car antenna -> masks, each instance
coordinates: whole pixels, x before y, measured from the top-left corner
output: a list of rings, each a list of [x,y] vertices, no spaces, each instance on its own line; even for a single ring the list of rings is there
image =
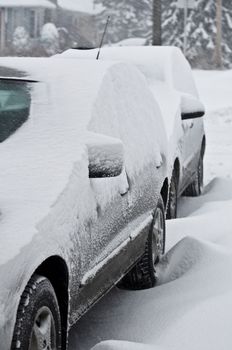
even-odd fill
[[[98,52],[96,59],[97,60],[99,60],[101,50],[104,40],[107,30],[108,26],[109,23],[111,18],[110,17],[109,15],[107,18],[107,19],[103,34],[101,40]]]

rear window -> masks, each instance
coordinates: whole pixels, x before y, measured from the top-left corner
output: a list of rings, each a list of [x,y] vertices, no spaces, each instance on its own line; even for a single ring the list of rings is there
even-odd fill
[[[0,80],[0,142],[2,142],[12,135],[15,131],[21,127],[24,122],[28,119],[30,111],[31,100],[30,89],[30,85],[26,82],[14,80],[6,80],[2,79],[4,80]]]

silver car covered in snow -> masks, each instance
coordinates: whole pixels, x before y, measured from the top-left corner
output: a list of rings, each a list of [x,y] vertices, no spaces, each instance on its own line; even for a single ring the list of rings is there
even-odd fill
[[[201,194],[203,186],[203,161],[206,144],[206,140],[203,119],[202,117],[205,111],[204,107],[200,101],[190,65],[179,48],[175,47],[146,46],[102,47],[100,55],[100,60],[111,60],[129,63],[137,67],[143,75],[153,96],[156,100],[161,112],[167,138],[168,156],[168,178],[170,183],[169,202],[167,209],[167,219],[177,218],[177,198],[183,194],[189,196],[197,196]],[[57,58],[95,60],[99,49],[86,50],[70,49],[54,57]]]

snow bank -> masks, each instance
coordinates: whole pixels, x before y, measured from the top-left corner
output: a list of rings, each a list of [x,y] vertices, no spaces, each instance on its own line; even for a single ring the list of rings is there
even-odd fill
[[[150,349],[198,350],[216,350],[220,348],[229,350],[232,345],[230,325],[232,321],[232,303],[231,299],[232,287],[232,278],[231,274],[232,256],[231,216],[232,206],[232,181],[217,180],[209,184],[205,196],[191,199],[198,209],[188,214],[189,216],[168,222],[167,237],[168,252],[159,265],[159,284],[156,288],[144,291],[130,291],[115,289],[88,313],[77,325],[72,332],[70,346],[70,350],[75,350],[75,343],[83,350],[89,349],[100,341],[104,341],[98,345],[94,349],[143,349]],[[224,193],[224,200],[221,191],[227,189],[231,195]],[[110,339],[118,340],[118,341],[103,342]],[[219,196],[219,200],[215,200],[216,194]],[[187,198],[182,205],[185,206]]]

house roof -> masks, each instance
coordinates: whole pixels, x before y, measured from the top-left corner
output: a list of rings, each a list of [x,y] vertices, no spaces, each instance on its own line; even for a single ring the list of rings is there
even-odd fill
[[[0,7],[41,7],[46,8],[55,9],[56,7],[53,3],[48,0],[0,0]]]
[[[75,12],[79,12],[83,13],[94,14],[92,15],[99,13],[103,10],[103,7],[100,5],[96,5],[94,4],[94,0],[58,0],[58,4],[62,9]]]

